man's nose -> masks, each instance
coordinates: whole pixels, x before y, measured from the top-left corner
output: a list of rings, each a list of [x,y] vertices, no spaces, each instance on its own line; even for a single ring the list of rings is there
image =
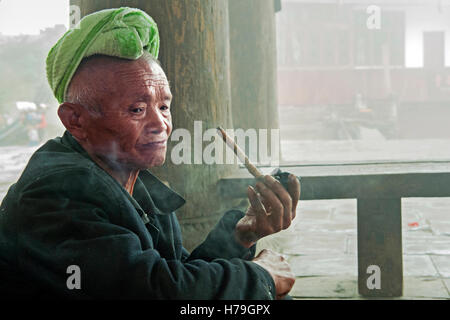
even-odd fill
[[[147,114],[146,120],[147,120],[146,126],[146,130],[148,133],[155,134],[159,134],[163,132],[167,131],[168,127],[167,120],[163,115],[159,108],[160,107],[151,107],[153,108],[148,108],[150,109]]]

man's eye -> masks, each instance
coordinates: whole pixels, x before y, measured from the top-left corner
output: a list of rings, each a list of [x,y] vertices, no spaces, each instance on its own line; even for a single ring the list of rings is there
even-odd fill
[[[160,107],[160,110],[163,111],[169,110],[169,107],[165,105],[164,105]]]
[[[134,113],[138,114],[143,112],[144,110],[144,108],[139,107],[135,107],[131,109],[131,112]]]

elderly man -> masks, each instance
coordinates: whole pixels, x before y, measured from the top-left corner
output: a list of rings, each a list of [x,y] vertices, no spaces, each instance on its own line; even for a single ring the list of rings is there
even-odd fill
[[[297,179],[291,175],[287,192],[271,175],[248,190],[250,205],[246,213],[235,210],[227,212],[201,245],[190,254],[183,248],[180,229],[174,211],[184,204],[184,199],[162,183],[146,169],[161,165],[165,162],[167,141],[172,131],[171,114],[171,92],[165,73],[157,62],[159,44],[158,31],[154,22],[146,13],[136,9],[122,8],[101,11],[85,17],[78,28],[68,31],[51,50],[47,62],[47,72],[50,85],[60,103],[58,115],[67,130],[62,137],[50,140],[33,155],[19,180],[10,189],[1,206],[0,219],[0,287],[6,295],[30,297],[176,299],[269,299],[285,297],[295,282],[288,265],[278,254],[265,250],[255,258],[255,244],[258,239],[288,227],[295,215],[300,186]],[[72,278],[72,272],[78,272],[78,278]]]

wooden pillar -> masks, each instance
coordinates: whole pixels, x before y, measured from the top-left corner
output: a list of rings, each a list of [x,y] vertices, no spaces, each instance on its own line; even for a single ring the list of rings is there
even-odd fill
[[[81,16],[103,9],[125,6],[138,8],[147,12],[158,24],[161,39],[160,60],[170,82],[173,95],[172,111],[174,130],[183,128],[191,132],[191,145],[194,150],[194,121],[200,121],[204,130],[221,126],[232,129],[229,69],[229,45],[228,2],[224,0],[108,0],[72,0],[71,4],[80,6]],[[170,142],[166,163],[163,167],[150,169],[157,176],[166,181],[187,200],[187,204],[177,212],[183,233],[184,245],[189,250],[201,242],[223,213],[232,207],[232,203],[223,201],[215,189],[219,179],[233,171],[237,167],[232,165],[219,165],[193,164],[194,156],[192,156],[192,164],[174,165],[171,160],[171,150],[178,142]],[[206,141],[202,146],[209,145]]]
[[[358,199],[357,204],[358,272],[358,283],[359,293],[364,296],[371,297],[397,297],[402,295],[403,285],[402,244],[401,207],[401,198],[390,199],[374,198],[370,199]]]
[[[276,47],[275,8],[274,0],[229,0],[230,40],[230,68],[233,124],[234,128],[251,129],[267,129],[269,133],[271,129],[279,129],[279,124],[277,98],[277,70]],[[270,134],[268,138],[268,152],[270,155]]]

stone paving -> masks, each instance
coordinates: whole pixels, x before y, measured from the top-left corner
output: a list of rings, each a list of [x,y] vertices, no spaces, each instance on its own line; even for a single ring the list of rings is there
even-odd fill
[[[296,277],[296,282],[291,294],[296,299],[363,299],[357,292],[356,200],[323,200],[319,201],[303,201],[299,203],[296,219],[289,229],[261,240],[257,249],[269,248],[286,256]],[[450,299],[450,198],[415,198],[402,200],[403,248],[404,292],[402,299]]]

